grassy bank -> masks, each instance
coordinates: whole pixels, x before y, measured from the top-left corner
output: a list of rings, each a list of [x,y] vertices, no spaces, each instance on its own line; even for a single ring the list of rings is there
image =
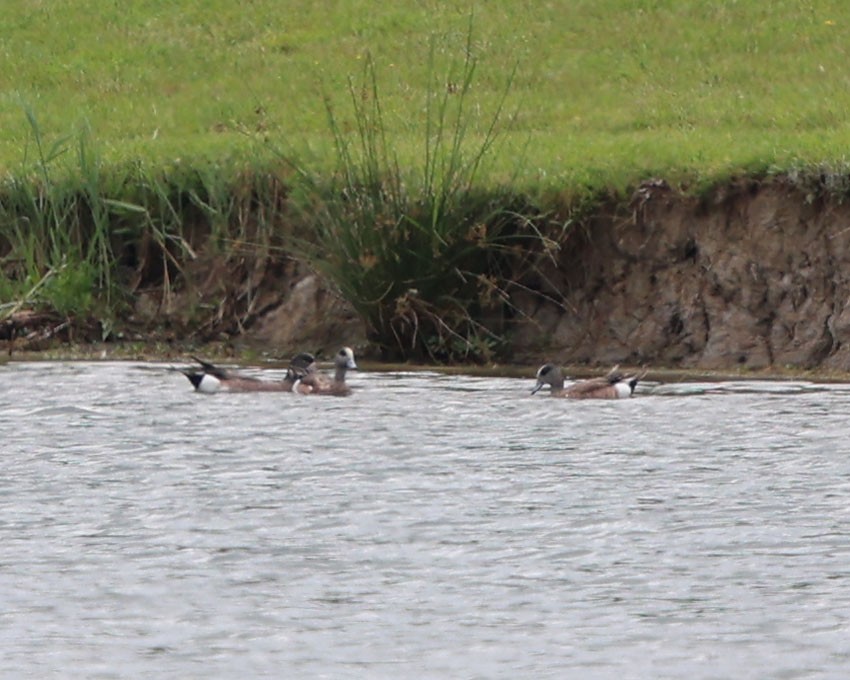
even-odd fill
[[[846,174],[850,119],[847,59],[850,7],[838,1],[741,3],[627,1],[524,3],[496,0],[474,6],[453,2],[403,2],[381,8],[365,2],[165,3],[149,0],[125,6],[86,0],[34,3],[12,0],[0,18],[6,48],[0,55],[0,166],[5,177],[0,192],[0,321],[25,308],[44,307],[59,317],[93,317],[100,336],[109,337],[119,319],[133,316],[140,290],[157,285],[161,308],[176,287],[186,287],[188,268],[220,270],[221,284],[202,295],[181,297],[188,326],[211,328],[229,314],[237,328],[250,319],[266,272],[292,253],[306,260],[332,280],[366,320],[376,340],[402,354],[448,359],[490,356],[503,343],[498,308],[509,304],[509,268],[523,265],[519,251],[548,246],[537,226],[564,228],[576,206],[603,192],[618,193],[653,175],[696,189],[735,176],[825,167],[838,176]]]
[[[489,119],[488,109],[500,98],[507,74],[519,64],[513,89],[515,113],[508,148],[493,160],[498,170],[512,177],[518,153],[526,149],[521,183],[533,187],[547,185],[560,190],[580,182],[620,186],[650,173],[712,175],[798,163],[845,162],[850,135],[850,91],[846,64],[850,33],[850,6],[837,0],[718,3],[703,0],[652,2],[622,0],[528,3],[495,0],[474,6],[475,50],[480,60],[470,118]],[[431,40],[437,38],[438,73],[465,48],[469,2],[402,2],[383,7],[357,0],[346,3],[256,0],[248,4],[141,1],[128,6],[84,0],[37,3],[11,0],[0,19],[6,47],[0,56],[3,105],[0,109],[0,166],[15,172],[31,134],[19,103],[24,102],[36,112],[46,138],[63,136],[86,121],[109,163],[145,158],[158,164],[200,157],[254,156],[256,148],[244,132],[267,135],[324,159],[332,152],[321,94],[327,91],[339,106],[346,102],[345,80],[357,72],[367,51],[375,56],[388,131],[403,161],[419,155],[424,99],[432,73],[427,64]]]

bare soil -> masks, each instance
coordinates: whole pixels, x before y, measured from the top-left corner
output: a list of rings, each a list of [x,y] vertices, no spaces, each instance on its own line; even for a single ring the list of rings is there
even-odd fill
[[[551,263],[542,262],[543,274],[525,281],[536,293],[518,297],[528,320],[519,327],[514,342],[518,352],[545,354],[567,364],[598,364],[624,363],[704,370],[751,370],[847,372],[850,368],[850,207],[837,197],[808,193],[784,180],[736,182],[702,198],[683,195],[660,180],[643,184],[628,205],[612,204],[592,217],[586,228],[576,233]]]
[[[533,366],[546,360],[593,370],[615,364],[678,371],[834,376],[850,372],[850,205],[828,192],[812,192],[781,179],[737,181],[699,198],[673,189],[663,181],[645,182],[628,201],[610,201],[585,220],[555,252],[541,253],[535,271],[517,271],[510,331],[511,352],[506,362]],[[351,307],[300,262],[279,258],[223,264],[201,258],[183,271],[184,284],[164,292],[162,285],[137,289],[135,304],[120,327],[106,331],[96,323],[70,320],[23,309],[0,325],[0,348],[13,356],[48,350],[53,354],[173,357],[200,350],[212,355],[283,358],[302,350],[331,354],[343,343],[354,346],[360,356],[371,356],[366,330]]]

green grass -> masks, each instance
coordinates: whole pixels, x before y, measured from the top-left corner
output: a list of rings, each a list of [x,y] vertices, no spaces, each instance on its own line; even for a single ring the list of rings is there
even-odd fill
[[[194,298],[192,304],[249,319],[265,266],[292,249],[334,283],[365,319],[375,341],[391,356],[447,360],[490,359],[506,342],[513,271],[530,263],[523,253],[558,246],[536,228],[553,212],[556,232],[568,232],[571,217],[600,195],[623,194],[643,179],[659,176],[694,192],[737,175],[786,173],[804,187],[848,194],[850,163],[850,5],[839,1],[578,0],[536,3],[492,0],[478,4],[403,0],[397,3],[248,0],[244,3],[76,0],[8,1],[0,20],[0,322],[24,306],[48,308],[62,317],[95,316],[105,337],[140,286],[159,285],[164,310],[187,265],[202,269],[216,253],[238,280],[228,290],[221,273],[215,300]]]
[[[623,187],[647,175],[710,178],[756,169],[779,169],[814,163],[844,164],[850,147],[850,5],[839,0],[717,3],[709,0],[575,0],[560,3],[493,0],[474,6],[475,49],[479,64],[469,115],[485,124],[515,63],[519,65],[512,92],[516,116],[504,146],[493,159],[493,177],[512,177],[522,155],[521,184],[531,188]],[[387,132],[402,161],[414,161],[421,152],[421,127],[429,75],[427,60],[430,41],[436,36],[439,57],[455,59],[465,42],[470,3],[404,0],[394,3],[253,0],[245,3],[75,0],[44,2],[9,0],[0,18],[4,47],[0,55],[0,167],[15,173],[31,135],[21,104],[32,107],[47,139],[61,137],[87,122],[107,163],[139,158],[158,164],[176,159],[257,157],[256,137],[269,136],[321,161],[334,155],[320,94],[327,90],[341,106],[346,97],[345,79],[359,71],[367,51],[375,58]]]

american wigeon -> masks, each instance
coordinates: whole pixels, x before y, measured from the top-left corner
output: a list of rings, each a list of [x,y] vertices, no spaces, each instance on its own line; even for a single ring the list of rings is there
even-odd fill
[[[619,367],[615,366],[606,376],[580,381],[566,387],[564,385],[565,380],[561,369],[554,364],[548,363],[540,367],[536,374],[537,382],[531,393],[534,394],[547,384],[551,387],[550,396],[577,399],[612,399],[632,397],[636,386],[643,375],[634,375],[626,377],[619,371]]]
[[[333,378],[327,375],[313,371],[308,372],[295,383],[293,391],[302,394],[341,396],[346,396],[351,393],[351,389],[345,382],[346,371],[350,369],[357,369],[352,349],[344,346],[334,357],[335,372]]]
[[[267,381],[255,377],[241,375],[220,367],[196,357],[191,357],[200,364],[200,369],[193,367],[179,370],[188,378],[197,391],[205,393],[215,393],[220,391],[237,392],[291,392],[294,384],[315,369],[315,361],[314,356],[306,352],[297,354],[291,361],[283,380]]]

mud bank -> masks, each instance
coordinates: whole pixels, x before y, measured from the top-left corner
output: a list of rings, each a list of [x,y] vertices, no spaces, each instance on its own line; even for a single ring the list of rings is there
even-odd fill
[[[701,197],[686,195],[657,180],[643,184],[628,201],[610,201],[570,232],[555,253],[541,254],[535,268],[514,273],[519,286],[510,294],[517,311],[511,314],[508,360],[532,364],[544,358],[572,365],[607,366],[613,363],[714,371],[757,370],[850,371],[850,206],[834,193],[806,190],[784,178],[767,181],[738,181]],[[358,325],[354,314],[309,274],[290,287],[278,306],[244,334],[246,341],[294,349],[304,328],[312,328],[312,339],[328,343],[343,335],[365,344],[366,330]]]
[[[768,182],[742,181],[701,198],[685,196],[659,181],[643,184],[628,205],[608,205],[571,236],[552,263],[541,262],[541,274],[524,281],[535,292],[515,296],[529,320],[518,325],[514,341],[517,352],[546,354],[566,363],[609,364],[613,362],[714,370],[787,368],[809,370],[848,371],[850,362],[850,207],[831,194],[806,191],[784,179]]]
[[[541,252],[531,268],[527,256],[515,273],[502,325],[508,344],[499,361],[534,365],[545,359],[575,366],[646,365],[656,368],[708,371],[810,371],[829,373],[850,371],[850,205],[836,192],[807,189],[787,179],[737,181],[698,198],[656,181],[644,183],[629,200],[608,200],[559,240],[556,248]],[[285,357],[304,349],[332,354],[342,343],[354,346],[361,357],[379,356],[364,325],[348,303],[305,266],[289,256],[270,256],[223,269],[201,259],[182,269],[185,280],[165,297],[159,289],[140,291],[123,327],[109,335],[111,343],[138,343],[177,355],[188,347],[215,346],[215,354]],[[3,329],[1,341],[16,336],[19,350],[37,350],[46,345],[93,342],[104,329],[93,327],[88,334],[63,319],[52,319],[46,334],[37,328]]]

